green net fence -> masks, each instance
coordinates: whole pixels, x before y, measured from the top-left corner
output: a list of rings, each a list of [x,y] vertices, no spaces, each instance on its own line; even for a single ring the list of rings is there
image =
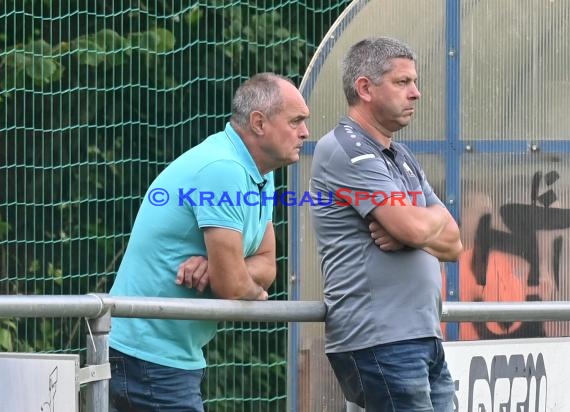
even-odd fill
[[[131,0],[0,0],[0,294],[70,295],[109,291],[122,256],[138,207],[149,183],[172,159],[222,127],[229,117],[231,97],[238,84],[255,72],[274,71],[291,77],[298,85],[308,63],[326,31],[350,1],[346,0],[327,1]],[[206,348],[209,365],[203,390],[206,405],[209,411],[241,410],[272,411],[286,410],[287,325],[282,323],[227,323],[221,323],[219,336]],[[86,329],[80,319],[0,319],[0,351],[84,353]],[[287,299],[287,211],[278,209],[275,218],[278,247],[278,279],[270,291],[272,299]],[[285,190],[285,169],[277,172],[277,190]]]

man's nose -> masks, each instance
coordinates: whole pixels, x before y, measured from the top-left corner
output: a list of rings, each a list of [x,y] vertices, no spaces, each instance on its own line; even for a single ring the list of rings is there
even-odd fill
[[[299,137],[303,140],[304,140],[308,138],[310,133],[307,126],[305,122],[303,122],[300,130],[300,134]]]
[[[410,94],[410,99],[412,100],[416,100],[420,98],[421,96],[421,94],[416,84],[414,83],[413,82],[411,87]]]

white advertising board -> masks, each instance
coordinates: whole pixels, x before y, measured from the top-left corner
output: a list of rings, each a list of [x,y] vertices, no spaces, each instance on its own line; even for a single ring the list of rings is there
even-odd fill
[[[0,411],[37,412],[77,412],[79,385],[78,381],[79,367],[79,355],[75,355],[16,353],[0,353]]]
[[[463,342],[448,342],[444,343],[447,362],[456,385],[455,411],[461,412],[570,412],[570,338],[540,338],[529,339]]]

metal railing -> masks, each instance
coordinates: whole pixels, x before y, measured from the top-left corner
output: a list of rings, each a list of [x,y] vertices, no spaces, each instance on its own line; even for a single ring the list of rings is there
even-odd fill
[[[325,310],[324,304],[320,301],[238,301],[215,299],[121,297],[99,294],[66,296],[48,295],[14,295],[0,296],[0,318],[22,317],[27,318],[72,317],[98,318],[110,311],[113,317],[125,317],[232,321],[305,322],[324,322]],[[538,301],[533,302],[443,302],[442,321],[447,322],[478,321],[559,321],[570,320],[570,301]]]
[[[323,322],[325,317],[325,305],[319,301],[236,301],[212,299],[198,299],[127,297],[119,297],[100,294],[89,294],[78,296],[0,296],[0,318],[26,317],[31,318],[63,317],[72,318],[87,318],[91,337],[87,341],[87,352],[86,361],[88,366],[95,367],[108,364],[108,336],[111,324],[111,317],[124,317],[234,321],[300,322]],[[552,301],[548,302],[448,302],[443,303],[442,321],[449,322],[474,321],[565,321],[570,320],[570,302]],[[87,387],[87,411],[105,412],[109,411],[108,388],[108,379],[92,381]]]

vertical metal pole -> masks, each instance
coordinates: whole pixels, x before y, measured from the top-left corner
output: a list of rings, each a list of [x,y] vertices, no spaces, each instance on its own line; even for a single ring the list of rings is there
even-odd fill
[[[446,64],[446,139],[447,143],[446,158],[446,192],[447,208],[458,222],[461,205],[461,156],[460,125],[461,121],[460,78],[460,34],[461,4],[460,0],[446,0],[446,45],[447,49]],[[457,262],[446,262],[447,301],[459,301],[459,266]],[[457,323],[447,323],[447,340],[457,340],[459,335],[459,328]]]
[[[101,317],[88,320],[90,330],[87,337],[87,348],[86,361],[88,365],[106,364],[109,360],[109,345],[108,340],[111,324],[111,314],[109,309]],[[87,412],[109,412],[109,383],[107,379],[89,382],[87,388],[87,397],[86,402]]]
[[[301,245],[298,241],[299,237],[300,223],[300,212],[298,207],[288,208],[289,220],[288,224],[289,230],[289,239],[294,239],[289,244],[289,253],[288,284],[289,300],[300,301],[300,277],[301,273],[300,252]],[[287,411],[293,412],[298,410],[299,406],[299,375],[298,371],[299,367],[299,330],[300,326],[298,322],[289,322],[288,347],[288,353],[287,372],[288,376],[287,389]],[[290,167],[291,185],[294,193],[298,193],[300,185],[300,165],[294,164]]]

